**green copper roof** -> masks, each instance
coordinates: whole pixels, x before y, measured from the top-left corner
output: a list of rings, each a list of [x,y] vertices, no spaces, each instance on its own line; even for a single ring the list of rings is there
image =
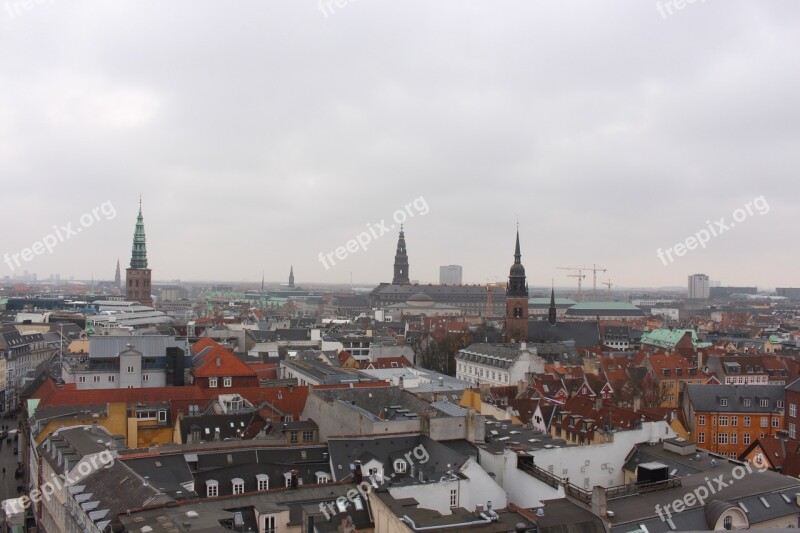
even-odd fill
[[[697,334],[695,330],[687,329],[679,329],[671,330],[663,328],[659,328],[647,333],[643,333],[641,340],[642,344],[647,344],[663,348],[673,348],[688,331],[690,333],[693,345],[698,348],[711,346],[710,342],[699,342]]]
[[[570,309],[579,310],[627,310],[638,311],[639,308],[627,302],[580,302],[582,303],[577,303]]]
[[[148,265],[146,253],[146,240],[140,201],[140,206],[135,229],[130,267],[133,269],[147,269]]]
[[[529,298],[528,302],[530,306],[531,305],[537,305],[547,307],[550,305],[550,297],[545,297],[543,298]],[[555,302],[556,306],[572,306],[576,304],[574,300],[567,298],[555,298]]]

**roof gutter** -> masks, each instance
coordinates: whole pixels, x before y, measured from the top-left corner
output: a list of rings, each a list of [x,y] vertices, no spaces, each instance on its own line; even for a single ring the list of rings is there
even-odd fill
[[[492,522],[492,518],[484,513],[480,513],[481,520],[442,525],[424,526],[417,526],[411,518],[406,515],[403,516],[401,520],[407,523],[413,531],[424,531],[438,529],[445,529],[457,527],[469,526],[483,524],[487,524]]]

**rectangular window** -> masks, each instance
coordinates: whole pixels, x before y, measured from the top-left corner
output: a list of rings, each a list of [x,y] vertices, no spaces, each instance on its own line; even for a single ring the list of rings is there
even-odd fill
[[[728,401],[727,398],[720,398],[720,406],[725,407],[728,405]]]
[[[698,418],[698,425],[700,425],[702,426],[706,424],[706,419],[705,415],[699,415]]]
[[[750,427],[751,423],[751,417],[747,416],[745,416],[743,422],[744,420],[744,427]]]
[[[260,491],[264,491],[268,490],[269,486],[269,479],[266,477],[260,477],[258,480],[258,490]]]
[[[777,417],[772,417],[772,427],[776,427],[774,428],[780,427],[779,424],[779,418]]]
[[[760,422],[760,426],[763,427],[768,427],[769,423],[769,417],[763,416],[765,417],[761,417]]]
[[[720,416],[719,419],[719,426],[727,426],[728,424],[728,416]]]
[[[718,436],[718,444],[727,444],[728,442],[728,434],[726,433],[719,433]]]
[[[244,490],[244,484],[242,483],[234,483],[233,486],[233,493],[234,495],[243,494]]]
[[[167,411],[165,410],[162,410],[158,411],[158,421],[161,422],[166,422],[167,420]]]
[[[450,492],[450,508],[457,507],[458,501],[458,494],[457,489],[451,489]]]
[[[313,442],[314,438],[314,434],[313,431],[308,430],[303,432],[303,441],[306,442]]]
[[[142,379],[145,382],[149,382],[149,374],[143,374]]]
[[[760,402],[760,406],[763,407],[769,407],[769,400],[767,399],[761,399]]]
[[[127,373],[131,374],[134,373],[135,369],[134,366],[128,366],[127,369]]]
[[[264,533],[276,533],[277,530],[276,525],[277,520],[275,515],[269,515],[265,517],[264,528]]]
[[[207,486],[207,497],[217,497],[218,495],[218,485],[214,484],[211,484]]]
[[[698,435],[698,443],[705,443],[705,432],[699,432]]]
[[[789,415],[792,417],[797,417],[797,406],[798,405],[791,403],[789,405]]]
[[[100,382],[101,376],[97,375],[95,376],[93,376],[93,382],[98,383]]]
[[[208,379],[209,387],[210,388],[216,388],[218,385],[218,381],[216,377],[212,377]]]
[[[86,381],[86,376],[79,376],[78,378],[78,382],[81,383],[85,383]]]
[[[789,436],[792,440],[796,438],[796,427],[795,423],[789,423],[788,427],[789,429]]]
[[[231,387],[232,385],[232,378],[230,377],[224,377],[223,380],[223,387]]]
[[[750,444],[751,438],[750,434],[748,433],[744,433],[743,436],[743,444],[748,445]]]
[[[731,433],[730,436],[730,444],[734,445],[737,444],[738,434],[736,433]]]
[[[733,426],[738,426],[738,416],[731,416],[731,420],[730,425]]]
[[[108,378],[108,382],[115,382],[115,376],[113,375],[109,375]]]
[[[298,441],[298,432],[296,431],[291,431],[290,434],[290,442],[293,443],[297,443]]]

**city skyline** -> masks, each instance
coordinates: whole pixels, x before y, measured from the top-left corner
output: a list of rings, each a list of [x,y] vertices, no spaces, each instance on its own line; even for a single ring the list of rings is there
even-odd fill
[[[404,223],[411,280],[436,283],[441,264],[464,265],[464,282],[503,282],[513,255],[513,227],[519,221],[523,260],[531,286],[574,285],[562,267],[597,263],[616,287],[683,287],[689,274],[703,272],[727,285],[798,286],[793,264],[800,258],[788,240],[794,222],[798,140],[794,127],[800,78],[793,53],[800,43],[795,29],[800,6],[775,3],[694,3],[668,13],[654,3],[623,1],[602,4],[579,2],[566,6],[511,2],[502,11],[487,5],[355,2],[322,14],[316,2],[266,5],[251,2],[227,12],[206,1],[160,6],[158,14],[131,4],[91,3],[79,11],[64,3],[43,3],[0,12],[0,70],[12,74],[0,88],[0,122],[0,166],[7,185],[0,203],[7,231],[0,254],[19,254],[69,223],[85,230],[13,270],[0,262],[0,279],[25,271],[87,279],[112,279],[117,258],[126,267],[141,193],[153,280],[199,280],[286,279],[293,264],[298,283],[389,283],[400,223]],[[327,267],[318,260],[367,232],[371,240]],[[113,205],[115,214],[81,227],[81,217],[101,205]]]

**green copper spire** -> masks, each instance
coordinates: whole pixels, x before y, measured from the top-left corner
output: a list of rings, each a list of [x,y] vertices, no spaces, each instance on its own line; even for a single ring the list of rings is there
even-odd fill
[[[139,211],[136,224],[133,242],[132,255],[130,264],[130,268],[135,269],[147,269],[146,240],[141,207],[141,196],[140,201]]]

